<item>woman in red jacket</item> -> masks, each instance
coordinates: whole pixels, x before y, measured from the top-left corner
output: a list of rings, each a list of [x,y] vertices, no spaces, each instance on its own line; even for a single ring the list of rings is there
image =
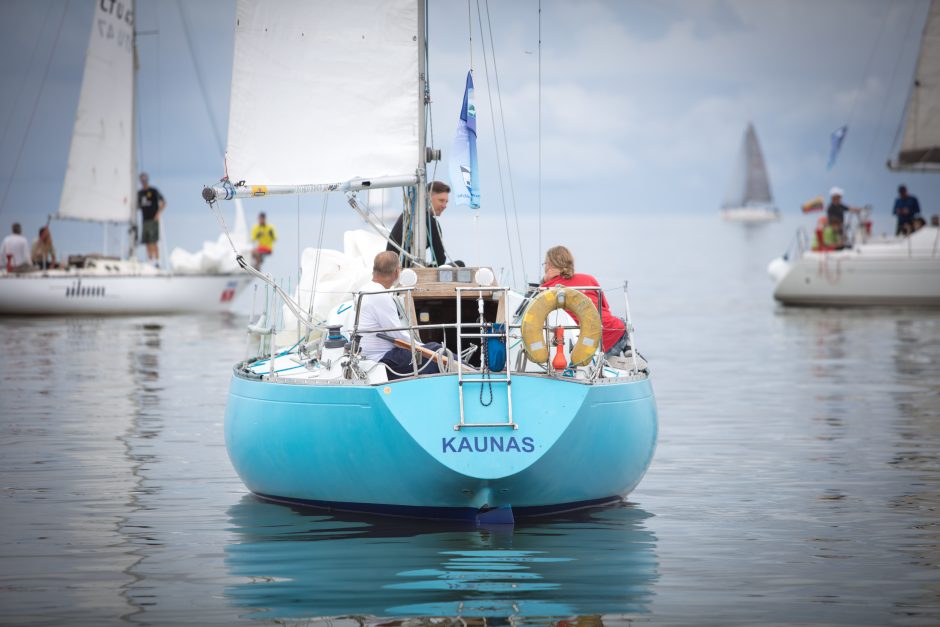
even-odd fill
[[[600,287],[596,279],[591,275],[580,273],[575,273],[574,258],[571,252],[565,246],[554,246],[547,251],[544,263],[544,275],[541,286],[546,287],[557,285],[572,287]],[[601,297],[602,345],[603,350],[608,357],[619,356],[630,348],[624,320],[613,315],[610,310],[606,297],[597,290],[584,290],[583,293],[587,295],[596,306],[599,292]]]

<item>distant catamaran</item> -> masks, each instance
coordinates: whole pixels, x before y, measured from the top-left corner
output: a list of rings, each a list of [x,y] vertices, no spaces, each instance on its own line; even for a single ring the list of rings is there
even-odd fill
[[[779,211],[774,205],[765,163],[753,125],[749,123],[745,133],[733,177],[721,209],[721,215],[724,220],[751,223],[779,220]]]

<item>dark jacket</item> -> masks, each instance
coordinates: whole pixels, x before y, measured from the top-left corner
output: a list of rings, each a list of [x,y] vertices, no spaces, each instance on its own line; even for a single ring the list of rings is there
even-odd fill
[[[433,257],[431,265],[444,265],[446,262],[446,252],[442,240],[441,228],[437,219],[432,214],[430,217],[430,227],[428,230],[428,235],[430,242],[429,247],[432,249]],[[390,240],[401,246],[402,244],[402,235],[404,212],[397,220],[390,233]],[[400,252],[391,242],[387,246],[387,251]]]

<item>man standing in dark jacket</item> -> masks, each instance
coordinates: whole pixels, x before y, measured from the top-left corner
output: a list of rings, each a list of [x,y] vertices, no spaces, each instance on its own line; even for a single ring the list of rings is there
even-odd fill
[[[430,227],[428,231],[429,247],[432,251],[432,257],[430,265],[435,266],[445,265],[447,257],[442,240],[442,234],[438,219],[446,209],[449,199],[450,187],[441,181],[434,181],[428,184],[432,214],[430,218]],[[398,253],[402,246],[405,212],[397,220],[390,233],[390,240],[386,250]],[[413,232],[412,227],[408,230]]]

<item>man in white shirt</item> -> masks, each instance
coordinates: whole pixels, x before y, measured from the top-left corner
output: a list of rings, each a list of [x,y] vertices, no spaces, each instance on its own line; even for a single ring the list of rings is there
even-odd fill
[[[21,227],[19,223],[12,224],[12,233],[4,238],[0,246],[0,260],[8,270],[21,270],[31,268],[30,249],[27,239],[21,233]]]
[[[411,336],[404,330],[393,331],[388,329],[405,326],[399,315],[392,293],[379,294],[367,294],[362,297],[359,317],[360,349],[365,358],[383,363],[387,366],[390,380],[412,375],[414,371],[411,350],[395,346],[390,340],[377,336],[378,332],[410,343]],[[387,251],[378,254],[374,260],[372,281],[362,288],[361,292],[380,292],[390,289],[398,280],[401,270],[398,256],[395,252]],[[427,360],[418,366],[420,374],[431,374],[439,372],[438,364],[433,360]],[[431,350],[438,350],[441,345],[433,342],[422,345]],[[370,333],[369,329],[375,329],[376,333]]]

